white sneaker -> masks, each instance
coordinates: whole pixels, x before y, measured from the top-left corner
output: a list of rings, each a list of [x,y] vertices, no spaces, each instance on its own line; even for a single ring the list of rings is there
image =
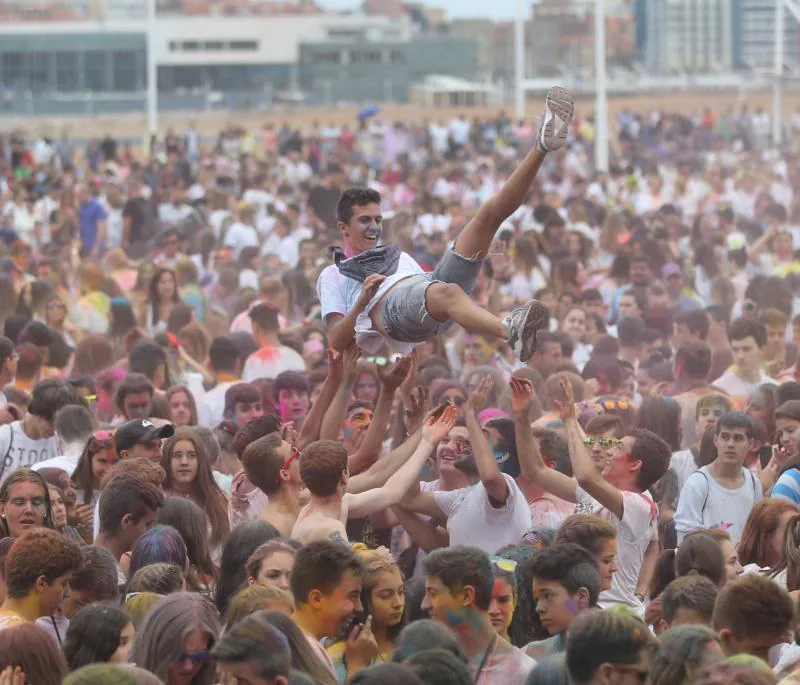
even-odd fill
[[[545,110],[537,137],[537,146],[543,152],[553,152],[562,148],[566,141],[574,111],[574,101],[572,95],[562,87],[554,87],[548,92],[545,103]]]
[[[532,355],[535,349],[537,332],[546,327],[549,321],[549,313],[545,306],[537,300],[532,300],[523,308],[516,309],[509,314],[504,321],[509,331],[508,342],[521,362],[526,362]]]

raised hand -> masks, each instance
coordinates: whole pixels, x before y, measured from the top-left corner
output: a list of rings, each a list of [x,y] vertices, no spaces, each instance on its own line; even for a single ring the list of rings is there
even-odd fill
[[[361,355],[361,349],[357,346],[355,342],[351,342],[341,355],[342,359],[343,379],[347,381],[354,382],[357,374],[357,365]]]
[[[511,413],[514,418],[528,418],[530,415],[530,410],[535,394],[534,387],[532,381],[526,378],[518,377],[512,377],[509,384],[512,394],[512,398]]]
[[[340,381],[343,373],[343,354],[338,354],[330,348],[327,352],[328,364],[328,375],[331,380]]]
[[[565,422],[576,418],[574,395],[571,381],[566,377],[562,377],[559,382],[563,395],[565,401],[554,400],[553,405],[559,413],[561,420]]]
[[[24,671],[18,666],[16,667],[8,666],[0,672],[0,685],[25,685],[26,679]]]
[[[428,388],[421,386],[417,386],[405,399],[405,423],[407,432],[409,435],[413,434],[421,427],[428,404]]]
[[[418,353],[415,348],[408,357],[410,360],[410,365],[405,378],[400,386],[401,395],[406,398],[410,396],[414,390],[417,372]]]
[[[480,380],[475,390],[471,393],[464,406],[465,411],[477,414],[485,408],[493,387],[493,380],[491,376],[487,375]]]
[[[396,362],[392,367],[378,367],[377,372],[383,390],[393,393],[403,384],[407,376],[412,363],[411,357],[403,357]]]
[[[352,630],[347,640],[345,651],[347,665],[349,670],[352,669],[352,672],[365,668],[370,665],[377,656],[379,652],[379,648],[371,628],[372,620],[371,614],[367,618],[364,624],[357,624]]]
[[[367,306],[367,305],[377,292],[386,277],[380,274],[372,274],[367,277],[363,283],[358,302],[359,307],[363,308]]]
[[[457,409],[452,405],[447,405],[437,418],[430,417],[424,425],[422,437],[430,443],[436,444],[444,439],[454,425],[457,417]]]

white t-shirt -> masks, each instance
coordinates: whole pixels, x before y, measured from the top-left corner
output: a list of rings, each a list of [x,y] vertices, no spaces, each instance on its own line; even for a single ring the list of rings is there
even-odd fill
[[[731,370],[727,372],[714,382],[713,385],[723,390],[734,398],[745,398],[749,397],[754,389],[759,385],[767,383],[776,385],[780,385],[777,380],[766,375],[762,369],[759,379],[756,383],[750,383],[742,379]]]
[[[321,272],[317,284],[317,291],[321,306],[321,314],[323,322],[330,313],[337,313],[345,316],[355,305],[361,293],[363,283],[341,274],[335,264],[327,267]],[[368,354],[374,354],[380,349],[385,341],[383,336],[373,329],[370,314],[372,309],[390,288],[400,281],[410,276],[424,273],[419,264],[408,253],[402,252],[396,272],[386,278],[363,312],[357,318],[355,329],[357,345]],[[389,339],[390,345],[402,354],[407,354],[416,346],[411,343],[405,343]]]
[[[213,428],[223,420],[225,405],[225,393],[231,386],[240,381],[231,381],[217,384],[214,388],[205,393],[202,399],[198,405],[198,421],[199,425]]]
[[[450,538],[450,546],[467,545],[478,547],[491,555],[506,545],[519,543],[522,537],[532,526],[531,513],[525,497],[513,478],[503,473],[509,489],[509,494],[504,506],[497,508],[492,505],[484,485],[480,483],[453,491],[434,491],[435,502],[447,518],[447,528]]]
[[[638,581],[645,552],[650,542],[658,539],[658,517],[656,505],[647,495],[623,490],[623,515],[621,519],[612,512],[596,502],[592,514],[610,522],[617,530],[617,560],[618,570],[613,576],[611,589],[600,593],[599,605],[604,609],[619,605],[626,606],[642,617],[644,613],[644,606],[634,595]],[[576,501],[580,502],[593,499],[578,486],[576,490]]]
[[[674,517],[678,543],[691,531],[703,528],[723,530],[729,534],[734,545],[738,545],[746,521],[753,507],[763,496],[761,484],[752,472],[742,467],[743,483],[736,491],[725,488],[718,483],[707,467],[703,467],[689,477],[682,491]]]
[[[677,476],[678,482],[678,493],[682,491],[689,477],[698,470],[698,467],[691,449],[684,449],[673,453],[671,457],[669,468],[674,471]]]
[[[224,239],[224,246],[233,250],[235,259],[238,259],[242,249],[249,246],[258,247],[260,244],[260,238],[255,228],[239,222],[235,222],[229,226]]]
[[[59,455],[60,449],[59,440],[55,435],[49,438],[33,440],[26,435],[22,429],[21,420],[0,426],[0,457],[3,461],[0,467],[0,484],[14,470],[21,467],[31,467],[38,463]]]
[[[297,352],[287,346],[279,346],[275,347],[263,347],[250,355],[245,364],[242,375],[243,382],[250,382],[263,378],[274,379],[281,373],[285,371],[306,371],[306,366],[304,360]]]

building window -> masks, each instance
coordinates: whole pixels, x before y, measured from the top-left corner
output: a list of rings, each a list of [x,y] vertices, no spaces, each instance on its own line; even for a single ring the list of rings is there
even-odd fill
[[[258,41],[254,40],[242,40],[240,41],[231,41],[229,44],[229,49],[232,51],[254,51],[258,50]]]
[[[405,63],[405,53],[400,50],[392,50],[390,53],[390,61],[396,64]]]
[[[310,56],[311,63],[316,64],[341,64],[341,53],[338,51],[333,51],[331,52],[326,52],[312,53]]]
[[[56,90],[60,92],[73,92],[79,90],[78,73],[78,54],[74,52],[57,52],[55,56],[56,62]]]
[[[109,88],[107,67],[108,53],[102,50],[91,50],[85,52],[84,56],[85,86],[86,90],[96,92],[106,92]]]
[[[24,86],[22,70],[23,66],[23,57],[22,53],[2,53],[2,76],[0,80],[3,86],[9,87]]]
[[[364,30],[344,28],[342,29],[329,29],[327,33],[329,38],[334,39],[364,39],[366,34]]]
[[[359,51],[353,50],[350,56],[352,64],[376,64],[382,62],[382,56],[380,51]]]
[[[138,68],[137,53],[131,50],[129,51],[116,51],[112,53],[113,61],[113,67],[112,86],[113,90],[121,92],[132,92],[138,90]]]
[[[52,53],[38,52],[33,52],[28,54],[28,69],[29,67],[28,79],[29,87],[34,91],[48,90],[51,86],[50,79],[50,73]]]

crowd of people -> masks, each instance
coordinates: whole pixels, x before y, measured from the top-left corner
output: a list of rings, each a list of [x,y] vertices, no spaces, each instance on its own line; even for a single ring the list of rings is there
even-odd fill
[[[800,254],[800,196],[793,195],[800,168],[790,149],[769,149],[760,112],[622,113],[616,124],[609,172],[593,169],[594,126],[562,89],[551,90],[538,126],[496,118],[316,127],[310,132],[267,126],[248,145],[234,128],[207,147],[194,129],[156,141],[143,159],[109,136],[82,150],[68,140],[28,142],[16,132],[0,146],[0,685],[286,685],[290,684],[475,685],[696,685],[800,683]]]

